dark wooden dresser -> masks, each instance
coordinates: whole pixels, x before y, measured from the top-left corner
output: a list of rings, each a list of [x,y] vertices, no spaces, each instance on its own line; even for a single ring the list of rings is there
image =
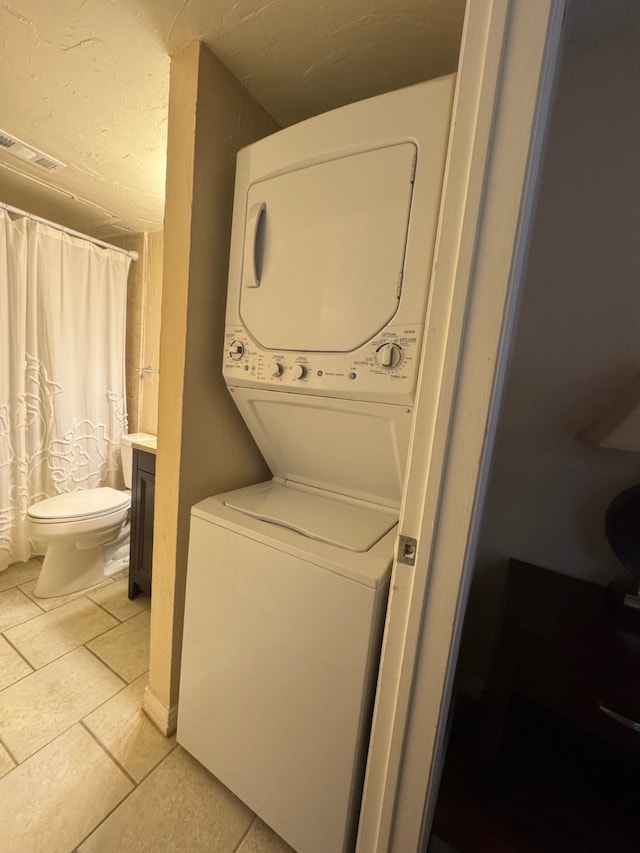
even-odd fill
[[[512,559],[509,566],[504,618],[493,668],[486,688],[480,744],[482,757],[490,764],[497,756],[512,695],[517,692],[554,711],[582,727],[612,739],[624,746],[640,751],[640,626],[621,627],[605,587]]]
[[[141,591],[151,594],[154,514],[155,472],[156,458],[154,453],[133,448],[133,455],[131,522],[129,584],[128,598],[132,599]]]

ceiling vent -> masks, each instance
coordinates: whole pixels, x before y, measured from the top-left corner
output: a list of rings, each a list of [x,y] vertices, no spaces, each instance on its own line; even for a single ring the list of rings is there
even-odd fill
[[[60,168],[64,168],[66,164],[25,143],[4,131],[0,129],[0,148],[29,163],[47,171],[52,171]]]

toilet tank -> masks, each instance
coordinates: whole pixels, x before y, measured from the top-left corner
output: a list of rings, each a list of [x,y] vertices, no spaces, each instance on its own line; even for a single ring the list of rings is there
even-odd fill
[[[156,441],[156,436],[145,433],[136,433],[124,435],[120,438],[121,457],[125,487],[130,490],[132,486],[133,443]]]

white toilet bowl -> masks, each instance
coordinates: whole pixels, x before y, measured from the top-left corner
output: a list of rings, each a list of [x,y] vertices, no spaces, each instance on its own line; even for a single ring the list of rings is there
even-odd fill
[[[28,508],[27,519],[29,537],[46,548],[43,564],[34,592],[36,596],[45,598],[67,594],[95,585],[111,575],[129,567],[129,524],[130,492],[105,487],[58,495],[39,502]]]
[[[121,491],[108,487],[81,490],[48,498],[34,504],[28,508],[26,519],[29,537],[46,550],[42,568],[34,591],[36,596],[45,598],[58,596],[85,589],[128,567],[130,534],[129,513],[131,498],[133,443],[156,438],[144,432],[121,436],[120,445],[123,477],[126,490]]]

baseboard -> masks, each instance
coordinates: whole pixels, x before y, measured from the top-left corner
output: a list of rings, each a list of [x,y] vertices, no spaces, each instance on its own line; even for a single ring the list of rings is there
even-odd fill
[[[153,724],[159,729],[161,733],[168,737],[175,732],[177,724],[177,705],[171,706],[165,705],[153,692],[148,685],[145,689],[142,708]]]
[[[458,692],[468,698],[478,702],[482,699],[485,687],[485,681],[478,677],[463,673],[458,673],[456,677],[455,686]]]

